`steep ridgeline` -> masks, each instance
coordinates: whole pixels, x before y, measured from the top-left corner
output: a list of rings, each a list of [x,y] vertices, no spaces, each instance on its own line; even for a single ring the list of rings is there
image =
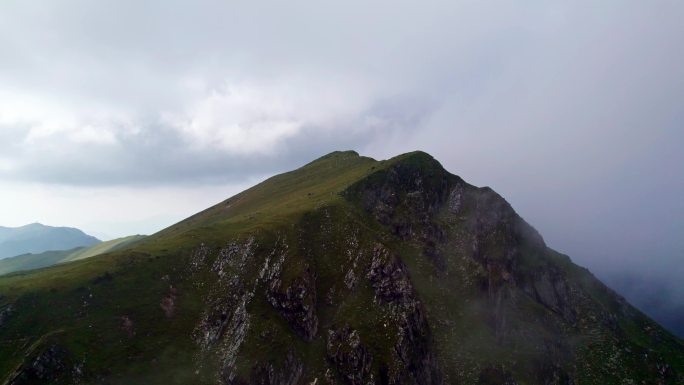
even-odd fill
[[[428,154],[416,152],[379,162],[350,152],[332,153],[295,171],[279,175],[144,240],[130,249],[18,276],[0,277],[0,373],[8,384],[84,383],[107,384],[419,384],[684,384],[684,344],[634,308],[567,257],[548,248],[539,234],[516,214],[508,203],[491,189],[474,187],[448,172]]]

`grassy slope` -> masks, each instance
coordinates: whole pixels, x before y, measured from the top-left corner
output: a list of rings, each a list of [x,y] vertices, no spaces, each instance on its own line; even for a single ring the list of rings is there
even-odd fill
[[[180,281],[176,287],[180,292],[178,308],[184,310],[172,319],[165,319],[158,302],[169,292],[169,283],[163,278],[173,275],[187,265],[189,254],[200,242],[220,246],[246,232],[266,231],[287,225],[290,221],[320,206],[343,201],[338,193],[382,164],[354,153],[334,153],[296,171],[276,176],[225,201],[144,240],[137,244],[134,251],[123,251],[49,268],[0,278],[0,305],[12,303],[16,315],[12,322],[0,331],[0,373],[6,373],[20,363],[32,343],[46,335],[67,347],[88,362],[89,367],[124,375],[130,380],[152,383],[183,383],[188,380],[188,366],[195,348],[187,332],[195,326],[205,290]],[[129,340],[121,330],[121,316],[127,316],[136,320],[136,328],[148,331]],[[136,377],[146,375],[136,362],[144,362],[153,358],[163,370],[153,378]]]
[[[134,235],[99,243],[90,247],[81,247],[68,250],[48,251],[36,254],[25,254],[0,260],[0,275],[8,274],[13,272],[31,270],[45,267],[61,263],[83,259],[124,248],[144,238],[144,236],[138,235]]]
[[[37,254],[25,254],[0,260],[0,275],[8,274],[13,272],[41,268],[59,263],[71,255],[88,248],[84,247],[67,250],[49,251]]]
[[[145,238],[143,235],[132,235],[103,242],[88,248],[81,249],[74,252],[65,257],[61,262],[75,261],[92,257],[98,255],[117,250],[119,250]]]
[[[111,374],[114,383],[120,378],[121,383],[188,383],[197,381],[192,364],[196,348],[188,332],[194,329],[208,289],[195,283],[203,278],[187,279],[187,269],[193,252],[202,242],[214,251],[234,239],[243,239],[250,234],[271,234],[277,231],[292,239],[291,253],[316,256],[314,260],[324,292],[339,279],[340,259],[348,248],[343,237],[333,237],[334,243],[325,245],[326,237],[310,239],[294,230],[293,224],[299,223],[312,234],[327,226],[331,234],[347,234],[355,228],[364,229],[357,234],[359,244],[366,245],[384,237],[384,230],[338,195],[351,184],[410,155],[379,162],[350,153],[334,153],[295,171],[274,177],[138,243],[135,248],[45,269],[0,278],[0,308],[12,303],[15,316],[0,331],[0,376],[18,366],[39,340],[44,347],[53,340],[70,349],[78,361],[83,360],[95,371]],[[435,284],[440,277],[421,259],[414,245],[396,243],[395,249],[408,265],[416,288],[428,307],[429,317],[434,320],[437,348],[446,358],[444,365],[463,365],[467,361],[514,360],[516,355],[532,354],[525,350],[507,351],[498,346],[480,318],[483,304],[468,300],[477,296],[463,285],[464,280],[475,279],[479,271],[454,255],[449,274],[458,278]],[[244,347],[245,357],[269,354],[282,357],[282,351],[290,345],[300,346],[312,356],[305,359],[308,365],[316,366],[325,349],[321,339],[305,346],[301,340],[288,337],[291,333],[274,333],[277,338],[265,347],[255,343]],[[356,295],[347,299],[337,308],[320,309],[321,331],[337,319],[364,318],[363,313],[376,311],[369,301],[372,297],[369,287],[361,287]],[[253,330],[287,330],[286,326],[263,299],[256,299],[249,312],[260,316],[254,318]],[[167,319],[160,307],[160,301],[169,295],[171,284],[177,292],[177,315]],[[369,324],[361,328],[362,338],[382,344],[386,335],[377,332],[377,325]],[[652,341],[632,322],[624,328],[645,346],[652,347]],[[530,304],[529,314],[520,322],[531,322],[529,318],[549,316],[543,311]],[[122,329],[122,316],[135,320],[135,330],[131,336]],[[283,274],[295,274],[301,266],[291,263]],[[679,349],[667,343],[662,349]],[[518,336],[523,347],[526,335]],[[157,370],[150,373],[150,361]],[[586,273],[577,273],[583,280]],[[462,321],[454,325],[454,318]]]

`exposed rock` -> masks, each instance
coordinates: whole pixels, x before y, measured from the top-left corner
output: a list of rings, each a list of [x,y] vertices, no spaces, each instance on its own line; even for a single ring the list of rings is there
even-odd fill
[[[441,384],[442,380],[439,368],[431,348],[431,332],[421,303],[417,300],[406,268],[403,263],[383,246],[378,244],[374,247],[371,265],[368,277],[380,302],[390,306],[390,314],[397,328],[397,340],[394,347],[394,353],[401,364],[399,370],[384,373],[389,383],[404,384]]]
[[[249,262],[255,260],[255,238],[251,237],[242,243],[232,243],[220,251],[211,268],[217,274],[218,279],[211,289],[207,301],[207,309],[195,330],[195,339],[201,349],[201,355],[197,358],[198,366],[202,366],[202,361],[214,351],[218,359],[219,372],[217,378],[219,383],[232,384],[240,381],[234,370],[239,351],[247,335],[251,322],[251,317],[247,308],[260,284],[274,281],[280,274],[287,250],[287,244],[282,240],[276,241],[274,248],[264,259],[260,269],[253,279],[244,273]]]
[[[56,344],[52,344],[38,354],[30,361],[21,366],[9,381],[8,385],[43,384],[61,382],[73,376],[72,369],[73,367],[69,353],[63,348]]]
[[[457,184],[451,191],[448,198],[448,209],[451,214],[455,215],[459,213],[463,204],[463,200],[464,190],[462,184]]]
[[[190,271],[193,273],[199,271],[205,264],[208,257],[210,253],[210,248],[202,242],[199,247],[193,250],[190,259]]]
[[[227,327],[226,337],[220,351],[221,362],[220,363],[220,380],[227,385],[232,383],[236,375],[234,371],[234,367],[237,357],[238,352],[244,340],[250,325],[250,316],[246,309],[246,305],[251,299],[254,294],[246,293],[241,299],[230,318],[230,322]]]
[[[573,306],[572,295],[568,284],[564,276],[558,271],[552,268],[548,268],[544,270],[533,272],[524,288],[525,292],[542,304],[551,310],[559,314],[569,323],[574,324],[577,319],[576,311]]]
[[[267,292],[267,298],[270,304],[284,317],[295,332],[303,338],[308,341],[312,340],[316,335],[318,328],[318,318],[316,314],[316,297],[315,276],[307,266],[302,276],[296,278],[283,290],[281,278],[274,278],[269,284]]]
[[[230,243],[226,248],[220,250],[211,270],[218,274],[218,279],[212,287],[206,300],[207,308],[203,315],[201,320],[195,331],[195,339],[204,351],[213,348],[223,335],[225,328],[240,311],[241,304],[252,298],[244,292],[244,284],[238,274],[229,275],[229,270],[241,271],[246,261],[251,257],[254,240],[250,238],[245,244]]]
[[[378,299],[384,303],[402,303],[408,301],[412,296],[412,285],[408,276],[406,268],[396,257],[390,254],[389,250],[380,244],[376,244],[373,250],[373,255],[370,268],[367,277],[369,279]]]
[[[382,224],[389,225],[393,233],[404,239],[412,238],[420,234],[422,227],[430,225],[432,216],[441,208],[448,198],[450,184],[462,183],[459,178],[451,178],[438,162],[428,155],[423,153],[414,153],[409,156],[406,161],[397,163],[388,169],[379,171],[361,182],[350,187],[345,193],[349,196],[358,197],[367,211],[371,213]],[[401,210],[396,209],[401,206]]]
[[[345,285],[348,289],[352,289],[355,286],[358,279],[353,269],[349,269],[351,270],[348,270],[344,277],[344,281]]]
[[[327,356],[330,361],[345,384],[352,385],[364,385],[368,383],[372,377],[371,371],[372,361],[372,357],[361,341],[357,331],[346,326],[339,330],[328,330],[327,346]]]

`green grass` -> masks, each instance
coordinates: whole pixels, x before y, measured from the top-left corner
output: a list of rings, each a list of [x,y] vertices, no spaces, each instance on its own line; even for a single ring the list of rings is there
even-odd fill
[[[128,247],[146,237],[142,235],[132,235],[103,242],[88,248],[78,250],[70,254],[60,262],[66,262],[79,260],[88,258]]]
[[[68,250],[51,251],[35,254],[25,254],[0,260],[0,275],[21,271],[31,270],[50,266],[62,263],[84,259],[109,252],[122,249],[131,245],[145,237],[141,235],[134,235],[99,243],[89,247],[81,247]]]

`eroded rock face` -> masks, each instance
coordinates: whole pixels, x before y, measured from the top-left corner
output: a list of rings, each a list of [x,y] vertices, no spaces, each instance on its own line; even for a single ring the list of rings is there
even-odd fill
[[[413,162],[401,162],[386,170],[381,171],[347,190],[346,195],[360,199],[362,206],[375,217],[380,223],[390,226],[393,233],[404,239],[418,236],[425,237],[424,232],[440,232],[437,228],[431,225],[431,218],[443,205],[449,197],[450,185],[462,183],[461,178],[453,178],[433,159],[426,154],[418,154],[413,156]]]
[[[285,289],[280,278],[274,278],[269,284],[267,292],[267,298],[270,304],[286,319],[288,323],[297,334],[309,342],[315,337],[318,330],[318,318],[316,314],[316,298],[315,275],[307,266],[302,276],[295,278]]]
[[[366,277],[369,279],[378,299],[383,303],[405,303],[411,299],[413,294],[413,288],[405,267],[395,256],[391,255],[390,251],[380,244],[376,244],[373,250],[373,256],[370,269]]]
[[[547,269],[531,274],[528,284],[524,286],[524,290],[537,301],[563,317],[569,323],[574,324],[577,319],[577,314],[573,302],[570,286],[565,277],[558,271],[552,268]]]
[[[207,301],[207,308],[196,331],[196,340],[204,351],[211,349],[222,339],[228,325],[232,326],[229,330],[231,335],[235,335],[241,327],[247,324],[248,318],[245,307],[254,294],[245,290],[245,285],[239,272],[244,269],[247,261],[253,257],[253,238],[243,244],[232,244],[221,250],[212,267],[218,278],[211,289]]]
[[[373,359],[367,348],[363,345],[358,332],[347,325],[339,330],[328,330],[327,343],[327,357],[345,384],[352,385],[360,385],[372,383],[372,379],[371,368]]]
[[[220,251],[212,266],[212,270],[216,273],[218,278],[211,289],[206,301],[207,305],[199,324],[194,331],[195,339],[201,350],[198,362],[201,367],[203,360],[210,356],[218,360],[217,365],[219,369],[217,375],[218,383],[231,384],[235,378],[234,367],[237,357],[250,325],[250,316],[246,309],[254,296],[255,287],[259,282],[246,282],[242,273],[246,267],[248,262],[254,258],[255,239],[251,238],[243,243],[232,243]]]
[[[422,305],[416,296],[406,266],[384,246],[377,244],[374,248],[370,269],[367,275],[380,303],[389,307],[390,315],[396,328],[397,338],[393,351],[396,362],[391,363],[394,370],[389,370],[384,374],[389,384],[442,384],[441,374],[431,346],[431,331]]]

